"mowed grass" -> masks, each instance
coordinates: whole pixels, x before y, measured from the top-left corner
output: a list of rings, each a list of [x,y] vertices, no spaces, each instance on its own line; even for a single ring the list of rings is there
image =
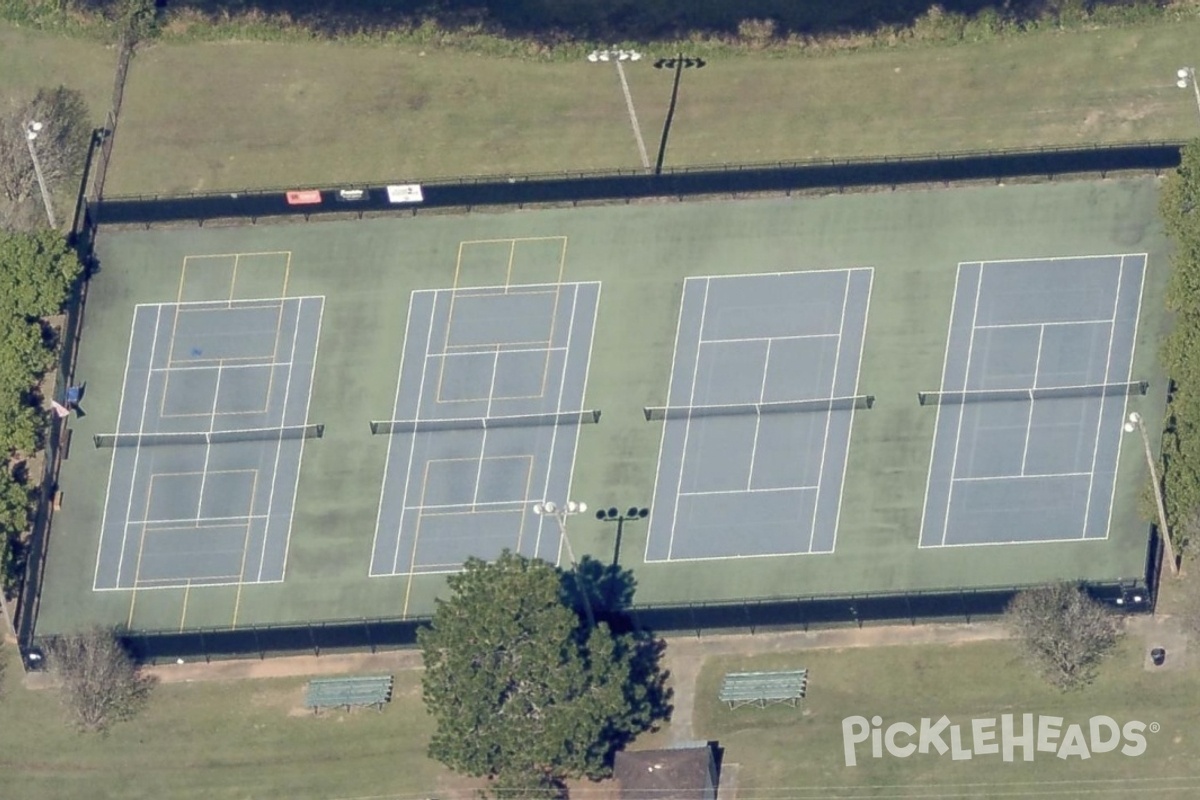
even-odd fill
[[[164,798],[240,799],[245,798],[324,798],[386,795],[436,796],[448,773],[425,755],[432,726],[420,699],[419,672],[397,672],[393,701],[382,711],[326,712],[317,717],[301,709],[305,678],[161,684],[154,689],[149,705],[136,719],[115,725],[107,735],[84,735],[69,728],[56,691],[24,689],[14,647],[0,649],[6,667],[0,680],[0,797],[50,800]]]
[[[695,725],[697,735],[718,742],[726,749],[725,762],[740,764],[739,790],[766,797],[769,789],[791,798],[875,798],[1108,797],[1147,789],[1162,797],[1195,797],[1200,791],[1194,760],[1198,745],[1194,708],[1188,700],[1200,689],[1200,670],[1145,671],[1143,641],[1131,635],[1104,666],[1097,682],[1079,692],[1060,693],[1031,675],[1012,642],[801,651],[752,657],[710,658],[698,679]],[[998,718],[1005,713],[1061,716],[1065,726],[1080,723],[1086,738],[1090,716],[1107,714],[1121,725],[1133,719],[1160,726],[1158,732],[1146,734],[1146,753],[1134,758],[1115,752],[1063,760],[1050,752],[1038,752],[1033,763],[1003,761],[1000,755],[976,755],[969,760],[952,761],[950,753],[874,758],[869,742],[857,746],[857,766],[845,766],[841,721],[851,715],[883,717],[883,727],[902,720],[918,727],[923,716],[935,721],[943,715],[963,727],[962,746],[971,748],[971,719]],[[721,677],[730,671],[803,668],[809,668],[808,698],[798,709],[782,706],[730,710],[716,700]]]
[[[641,167],[615,68],[611,64],[523,62],[416,46],[368,46],[327,44],[202,43],[153,45],[139,52],[132,66],[108,190],[112,194],[314,185],[477,174],[506,174]],[[706,68],[684,73],[666,165],[837,157],[1189,137],[1198,129],[1194,98],[1174,86],[1174,70],[1193,56],[1200,21],[1172,21],[1110,30],[1039,33],[974,45],[912,47],[815,56],[749,54],[713,60]],[[671,88],[671,71],[654,69],[649,58],[625,66],[639,119],[653,161]]]
[[[110,104],[117,53],[115,48],[92,41],[26,30],[0,25],[0,104],[6,107],[13,103],[31,98],[39,88],[51,88],[61,85],[80,91],[87,102],[93,120],[98,124],[102,122]]]

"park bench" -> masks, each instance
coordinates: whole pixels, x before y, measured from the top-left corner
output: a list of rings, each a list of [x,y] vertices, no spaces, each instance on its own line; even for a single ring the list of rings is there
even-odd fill
[[[382,676],[355,676],[315,679],[308,683],[305,702],[305,706],[317,713],[323,708],[345,707],[348,711],[353,707],[365,707],[372,706],[381,711],[384,704],[390,701],[393,687],[393,675]]]
[[[725,675],[718,697],[732,709],[747,705],[754,705],[764,707],[769,704],[787,704],[795,707],[799,700],[806,698],[808,669],[788,671],[730,673]]]

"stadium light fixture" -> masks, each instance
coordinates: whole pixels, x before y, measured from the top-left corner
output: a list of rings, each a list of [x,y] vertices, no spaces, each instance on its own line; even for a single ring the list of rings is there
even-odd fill
[[[1200,85],[1197,84],[1196,77],[1196,69],[1193,67],[1182,67],[1177,70],[1176,76],[1177,78],[1176,85],[1182,89],[1186,89],[1190,86],[1194,92],[1196,100],[1198,113],[1200,110]]]
[[[25,124],[24,133],[29,152],[31,158],[46,214],[51,228],[57,230],[57,225],[53,211],[49,192],[47,187],[34,143],[44,128],[44,124],[38,121],[30,121]]]
[[[1164,556],[1170,567],[1173,576],[1179,576],[1179,567],[1167,524],[1164,500],[1156,466],[1154,460],[1149,439],[1142,416],[1135,411],[1130,413],[1123,427],[1126,433],[1139,432],[1143,443],[1145,456],[1150,475],[1157,507],[1159,530],[1164,546]]]
[[[626,521],[634,521],[644,519],[649,515],[649,508],[635,506],[628,508],[623,514],[616,506],[605,509],[597,510],[595,515],[598,520],[604,522],[612,522],[617,524],[612,564],[617,565],[619,561],[620,547],[622,538],[623,526]]]
[[[586,592],[579,574],[577,562],[567,532],[566,521],[568,517],[587,512],[588,507],[586,503],[568,500],[561,506],[552,501],[547,500],[533,504],[532,510],[535,515],[554,518],[558,525],[561,539],[567,551],[577,589],[583,601],[589,628],[595,628],[595,617],[591,602],[590,595]]]
[[[623,61],[638,61],[642,59],[642,54],[634,50],[619,49],[615,47],[604,50],[594,50],[587,57],[588,61],[594,63],[604,63],[611,62],[615,64],[620,81],[630,121],[635,137],[643,168],[649,172],[650,164],[648,153],[636,114],[630,90],[623,66]]]

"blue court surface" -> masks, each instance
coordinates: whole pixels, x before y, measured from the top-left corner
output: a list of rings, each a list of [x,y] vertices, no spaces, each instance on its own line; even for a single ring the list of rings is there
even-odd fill
[[[304,439],[319,434],[320,426],[308,425],[307,418],[323,304],[320,296],[279,299],[138,305],[135,309],[115,433],[95,436],[97,447],[114,447],[93,586],[97,591],[274,582],[283,580]]]
[[[689,278],[685,282],[666,406],[657,415],[647,408],[646,418],[664,420],[646,552],[646,562],[732,558],[833,552],[854,410],[866,406],[857,389],[873,274],[868,268],[842,270]]]
[[[556,521],[532,513],[535,502],[568,497],[580,424],[599,421],[599,414],[583,407],[600,287],[595,282],[426,290],[412,293],[392,418],[372,423],[372,432],[390,436],[369,575],[384,576],[458,571],[469,556],[492,560],[506,548],[558,564],[561,544]]]
[[[922,401],[938,407],[920,539],[920,547],[1106,539],[1108,532],[1128,395],[1146,391],[1133,377],[1132,366],[1146,260],[1144,254],[960,264],[958,273],[940,392],[930,392]]]

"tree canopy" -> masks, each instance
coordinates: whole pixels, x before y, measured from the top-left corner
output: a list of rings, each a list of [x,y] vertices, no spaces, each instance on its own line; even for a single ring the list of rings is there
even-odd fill
[[[1183,546],[1196,537],[1200,511],[1200,142],[1198,138],[1183,148],[1181,165],[1167,180],[1161,197],[1160,208],[1166,231],[1174,244],[1173,267],[1167,294],[1167,306],[1175,315],[1174,328],[1162,346],[1161,359],[1172,383],[1163,448],[1163,488],[1167,514],[1177,545]]]
[[[1029,662],[1047,681],[1062,689],[1074,689],[1090,682],[1100,661],[1109,653],[1119,638],[1119,629],[1114,615],[1079,588],[1068,584],[1059,584],[1027,590],[1016,595],[1006,610],[1005,621],[1013,631]]]
[[[649,674],[639,663],[639,643],[632,634],[614,635],[605,621],[590,627],[568,603],[572,584],[564,573],[542,561],[506,552],[495,563],[470,559],[463,572],[449,578],[450,597],[438,601],[432,624],[419,633],[426,669],[423,684],[425,703],[438,724],[429,749],[432,756],[458,772],[491,779],[493,788],[507,796],[549,797],[562,795],[564,779],[586,776],[595,779],[607,776],[614,751],[657,722],[664,712],[658,701],[663,675]]]
[[[82,269],[78,257],[59,233],[45,229],[35,233],[0,232],[0,456],[5,462],[0,471],[0,590],[12,587],[20,570],[19,541],[28,524],[29,490],[11,468],[37,449],[45,421],[36,389],[45,372],[55,364],[58,343],[52,330],[46,325],[45,318],[61,312]]]

